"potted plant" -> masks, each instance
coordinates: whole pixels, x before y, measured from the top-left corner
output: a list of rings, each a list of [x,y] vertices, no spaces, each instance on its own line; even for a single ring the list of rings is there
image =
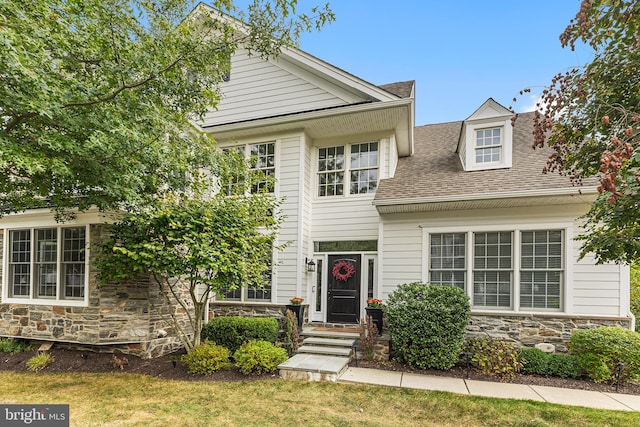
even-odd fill
[[[301,304],[304,300],[304,298],[298,297],[294,297],[290,299],[290,304],[286,304],[286,309],[292,311],[296,315],[298,324],[298,329],[301,330],[303,325],[305,306]]]
[[[376,298],[369,298],[367,301],[367,305],[366,309],[367,317],[371,317],[373,322],[377,327],[379,335],[382,335],[383,323],[383,300]]]

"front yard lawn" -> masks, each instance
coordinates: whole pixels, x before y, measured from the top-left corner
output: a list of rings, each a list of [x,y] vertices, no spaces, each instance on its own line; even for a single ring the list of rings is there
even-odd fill
[[[372,386],[273,380],[238,382],[175,381],[128,373],[93,374],[89,373],[49,373],[0,372],[0,403],[70,404],[70,417],[72,426],[257,426],[429,426],[474,426],[497,425],[524,426],[640,426],[640,413],[597,410],[533,402],[462,396],[448,393]]]

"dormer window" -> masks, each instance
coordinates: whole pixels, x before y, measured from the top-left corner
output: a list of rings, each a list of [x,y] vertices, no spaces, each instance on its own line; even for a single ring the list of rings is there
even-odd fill
[[[501,161],[502,157],[502,149],[501,128],[492,128],[488,129],[476,130],[475,159],[476,164],[489,163],[497,163]]]
[[[456,151],[460,158],[464,171],[475,171],[508,168],[512,167],[513,127],[511,123],[513,113],[493,100],[489,99],[463,122],[458,146]]]

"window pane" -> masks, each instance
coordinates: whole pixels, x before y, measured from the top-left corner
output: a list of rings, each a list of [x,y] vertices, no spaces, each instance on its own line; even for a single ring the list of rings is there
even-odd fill
[[[351,170],[350,177],[350,194],[361,194],[372,193],[377,190],[378,178],[378,142],[368,142],[370,143],[353,144],[350,147],[351,152],[350,157],[350,166]]]
[[[466,233],[435,233],[430,235],[430,283],[453,285],[465,289],[466,267],[465,245],[466,237]]]
[[[561,309],[561,284],[563,275],[562,262],[563,235],[562,230],[543,230],[539,231],[530,231],[522,232],[521,242],[521,293],[520,304],[522,308]]]
[[[473,273],[474,283],[474,305],[490,307],[511,307],[512,269],[512,249],[511,245],[512,237],[512,232],[489,232],[485,233],[474,233],[474,269]]]
[[[86,229],[83,227],[63,228],[62,257],[62,277],[64,289],[64,297],[68,299],[80,298],[84,298],[85,281]]]

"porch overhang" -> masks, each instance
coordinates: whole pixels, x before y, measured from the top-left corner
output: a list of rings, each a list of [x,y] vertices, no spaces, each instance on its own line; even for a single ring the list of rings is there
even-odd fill
[[[392,101],[378,102],[370,102],[358,104],[257,119],[206,127],[202,128],[205,132],[209,133],[220,143],[228,140],[274,134],[297,130],[302,130],[313,139],[329,139],[349,135],[355,137],[359,135],[371,135],[385,133],[391,133],[395,135],[399,157],[413,155],[414,103],[412,99],[401,99]]]

